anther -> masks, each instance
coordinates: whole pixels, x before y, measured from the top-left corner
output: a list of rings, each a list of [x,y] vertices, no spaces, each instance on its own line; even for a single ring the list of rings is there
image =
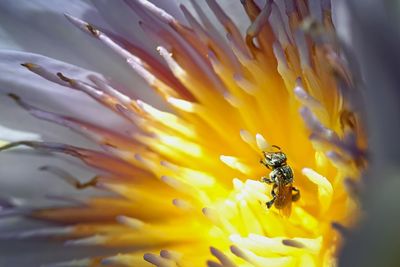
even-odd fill
[[[20,102],[21,99],[20,98],[18,95],[11,93],[6,94],[15,101],[18,102]]]
[[[343,225],[337,222],[332,222],[331,224],[332,228],[338,232],[342,235],[344,236],[348,236],[349,234],[349,229]]]
[[[283,239],[282,242],[283,245],[297,248],[304,248],[305,246],[304,244],[298,241],[291,239]]]
[[[31,70],[35,68],[36,66],[37,68],[37,65],[32,63],[26,62],[28,63],[21,63],[20,65],[27,68],[27,69]]]
[[[65,76],[60,72],[58,72],[57,75],[61,80],[66,82],[68,83],[72,86],[74,82],[75,81]]]
[[[89,187],[94,187],[98,184],[99,178],[99,176],[95,176],[88,181],[86,182],[81,182],[76,178],[71,175],[65,171],[57,167],[53,166],[42,166],[38,168],[40,169],[38,170],[45,171],[46,171],[56,175],[62,179],[69,184],[73,186],[78,190],[85,189]]]
[[[352,112],[348,110],[342,110],[340,114],[340,123],[342,130],[347,126],[351,128],[350,129],[354,130],[356,128],[357,124],[357,120],[353,112]]]
[[[86,27],[87,29],[93,36],[98,37],[100,33],[99,30],[98,30],[93,26],[91,24],[87,24]]]

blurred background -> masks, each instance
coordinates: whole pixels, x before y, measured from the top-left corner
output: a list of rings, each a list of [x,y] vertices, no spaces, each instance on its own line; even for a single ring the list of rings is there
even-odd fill
[[[365,103],[370,152],[370,167],[365,179],[361,200],[364,210],[364,217],[359,229],[350,233],[340,259],[339,266],[400,266],[400,206],[400,139],[400,54],[397,50],[400,46],[400,1],[394,0],[375,1],[365,0],[340,1],[338,16],[342,19],[343,24],[339,29],[342,39],[353,57],[352,63],[360,69],[362,78],[359,82],[359,86],[365,97]]]

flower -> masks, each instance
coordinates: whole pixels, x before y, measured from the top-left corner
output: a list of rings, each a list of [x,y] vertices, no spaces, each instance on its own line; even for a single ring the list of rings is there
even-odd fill
[[[20,232],[16,236],[42,237],[49,236],[67,239],[65,244],[73,246],[100,245],[109,247],[130,246],[132,251],[115,255],[73,261],[68,264],[127,266],[273,266],[333,266],[342,242],[342,234],[357,223],[359,215],[356,186],[365,162],[366,142],[351,75],[335,41],[329,1],[287,2],[284,7],[268,0],[261,9],[252,1],[241,1],[251,21],[244,38],[238,28],[216,1],[206,1],[226,32],[226,39],[222,37],[194,1],[192,2],[201,20],[201,24],[184,6],[180,6],[188,24],[184,24],[150,2],[139,0],[125,3],[140,17],[142,30],[157,42],[157,50],[164,64],[143,48],[112,32],[68,14],[66,18],[75,26],[116,53],[162,97],[167,107],[162,110],[139,99],[134,99],[120,92],[113,83],[98,74],[74,75],[34,60],[20,63],[29,71],[55,84],[85,93],[135,127],[124,134],[80,119],[51,112],[31,104],[13,92],[8,94],[21,107],[38,118],[60,124],[80,133],[100,145],[101,151],[53,142],[24,140],[5,144],[1,151],[24,145],[40,151],[70,155],[98,170],[98,175],[83,183],[59,167],[47,165],[40,168],[59,176],[77,189],[95,187],[119,195],[91,197],[74,206],[41,208],[28,211],[5,205],[5,211],[18,214],[22,211],[30,217],[67,225]],[[282,209],[264,205],[273,198],[270,185],[264,184],[260,178],[271,172],[259,163],[263,152],[273,151],[273,144],[284,152],[294,173],[293,185],[300,190],[301,198]]]

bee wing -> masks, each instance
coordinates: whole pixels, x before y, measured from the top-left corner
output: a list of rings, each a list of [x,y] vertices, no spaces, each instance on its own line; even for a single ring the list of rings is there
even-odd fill
[[[283,185],[278,184],[277,196],[275,202],[275,207],[280,210],[281,214],[287,217],[290,216],[291,211],[292,199],[292,186],[291,184]]]

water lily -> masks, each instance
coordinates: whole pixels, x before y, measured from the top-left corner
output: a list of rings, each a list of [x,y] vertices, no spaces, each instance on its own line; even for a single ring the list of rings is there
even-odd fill
[[[9,101],[34,117],[70,128],[99,146],[89,147],[74,143],[64,144],[42,135],[40,140],[5,140],[1,150],[31,148],[38,152],[66,155],[78,159],[96,171],[95,177],[82,181],[58,165],[45,164],[39,169],[60,178],[77,190],[96,189],[107,193],[84,198],[50,195],[52,201],[68,201],[64,206],[29,207],[4,200],[2,215],[20,215],[54,224],[45,227],[13,232],[3,236],[10,238],[55,238],[70,246],[102,246],[110,248],[125,247],[119,254],[74,259],[54,266],[334,266],[343,241],[343,234],[358,222],[360,209],[357,199],[356,185],[366,164],[366,139],[359,100],[352,75],[337,40],[329,1],[267,1],[260,6],[250,0],[234,4],[242,7],[249,19],[248,26],[239,25],[216,0],[205,1],[221,26],[216,26],[196,1],[181,6],[176,18],[158,6],[146,1],[121,1],[121,13],[139,17],[140,34],[125,36],[120,28],[115,31],[100,21],[66,13],[63,19],[81,31],[71,43],[85,42],[108,49],[113,53],[109,58],[121,57],[124,71],[135,73],[159,95],[160,102],[140,84],[125,85],[98,72],[111,68],[116,61],[104,62],[93,73],[40,55],[12,52],[3,53],[3,59],[18,65],[21,79],[43,80],[47,91],[41,95],[55,94],[53,108],[36,104],[29,94],[16,90],[7,90]],[[293,186],[300,191],[300,199],[281,209],[276,205],[269,208],[266,204],[273,198],[272,186],[262,182],[272,172],[260,163],[264,154],[277,148],[287,156],[287,164],[294,172]],[[93,114],[100,106],[90,109],[87,95],[114,115]],[[74,99],[60,96],[73,91]],[[58,104],[63,111],[67,107],[69,115],[56,110]],[[11,79],[10,84],[18,85],[19,79]],[[151,44],[144,42],[144,36],[153,40]],[[69,42],[70,36],[65,36],[61,42]],[[92,49],[84,49],[85,54],[90,54]]]

